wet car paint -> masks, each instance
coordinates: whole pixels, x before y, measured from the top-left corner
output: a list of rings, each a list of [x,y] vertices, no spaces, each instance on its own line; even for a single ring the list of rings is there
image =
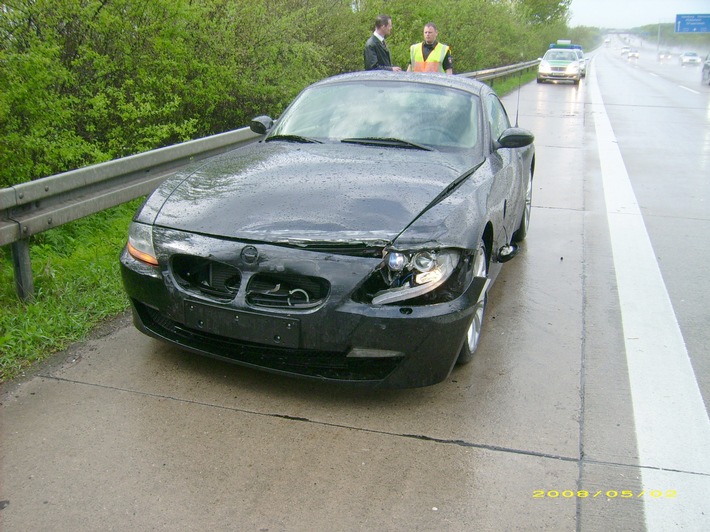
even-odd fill
[[[367,386],[406,387],[430,385],[445,379],[456,362],[476,305],[499,269],[497,250],[509,244],[525,207],[524,187],[532,168],[534,149],[469,150],[456,152],[407,150],[391,147],[338,144],[299,144],[287,142],[263,142],[218,157],[165,182],[147,201],[134,220],[151,226],[159,267],[147,267],[124,250],[121,257],[122,278],[134,310],[134,321],[139,330],[197,353],[279,373]],[[419,249],[429,247],[462,249],[460,264],[431,302],[416,301],[374,306],[364,286],[382,264],[384,249]],[[474,251],[485,234],[490,265],[488,277],[473,277],[470,267]],[[461,87],[489,97],[488,88],[475,82],[441,79],[426,82]],[[203,269],[225,277],[210,288]],[[273,297],[279,307],[271,308],[264,302]],[[493,144],[489,135],[481,145]]]
[[[238,160],[228,155],[196,171],[172,190],[169,202],[164,204],[162,196],[148,203],[156,217],[140,216],[143,221],[182,230],[230,238],[297,243],[313,241],[342,242],[391,242],[408,223],[415,219],[440,192],[461,176],[469,174],[482,163],[482,157],[475,158],[425,152],[407,152],[394,148],[367,148],[349,145],[297,145],[286,143],[254,144],[241,150]],[[461,245],[454,230],[441,245]],[[382,168],[382,159],[386,159],[388,165]],[[228,212],[229,224],[223,223]]]

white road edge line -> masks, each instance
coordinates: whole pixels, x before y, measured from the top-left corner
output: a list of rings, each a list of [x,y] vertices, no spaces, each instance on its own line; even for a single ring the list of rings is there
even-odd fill
[[[694,94],[700,94],[700,92],[695,90],[688,87],[682,86],[684,85],[679,85],[679,87]]]
[[[604,106],[595,71],[588,76],[612,250],[617,283],[642,480],[645,492],[644,504],[647,530],[669,530],[684,527],[694,530],[710,530],[710,422],[686,347],[610,122]]]

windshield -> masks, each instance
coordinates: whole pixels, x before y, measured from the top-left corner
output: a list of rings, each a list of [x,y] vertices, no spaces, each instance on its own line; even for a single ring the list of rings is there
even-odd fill
[[[547,52],[543,58],[544,60],[551,61],[576,61],[577,57],[576,52],[572,51],[567,51],[553,50]]]
[[[479,100],[476,96],[466,92],[436,85],[388,81],[368,81],[329,84],[310,88],[303,92],[279,120],[269,137],[286,136],[295,136],[322,141],[345,141],[377,139],[401,142],[400,147],[409,144],[438,148],[472,149],[479,144]]]

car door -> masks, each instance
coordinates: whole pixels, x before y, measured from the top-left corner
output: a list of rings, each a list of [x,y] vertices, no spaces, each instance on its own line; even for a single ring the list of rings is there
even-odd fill
[[[496,238],[508,243],[517,227],[523,205],[521,176],[522,162],[519,150],[499,147],[496,141],[504,131],[510,127],[510,122],[504,107],[498,98],[494,93],[489,93],[485,99],[486,112],[491,136],[490,154],[489,158],[494,175],[494,181],[489,199],[489,211],[497,213],[498,223],[503,227],[503,234],[496,234]],[[500,226],[495,228],[500,231]]]

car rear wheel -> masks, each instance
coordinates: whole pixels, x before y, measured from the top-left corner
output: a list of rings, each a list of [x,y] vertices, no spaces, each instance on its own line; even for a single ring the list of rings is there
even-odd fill
[[[462,347],[457,360],[458,365],[468,364],[471,361],[480,341],[487,298],[487,294],[484,289],[479,296],[478,300],[475,305],[473,315]],[[488,259],[485,244],[481,241],[476,251],[474,258],[473,273],[475,277],[487,277],[488,269]]]
[[[526,238],[528,231],[530,221],[532,202],[532,170],[528,177],[528,178],[525,196],[525,204],[519,225],[513,235],[512,240],[514,242],[521,242]]]

